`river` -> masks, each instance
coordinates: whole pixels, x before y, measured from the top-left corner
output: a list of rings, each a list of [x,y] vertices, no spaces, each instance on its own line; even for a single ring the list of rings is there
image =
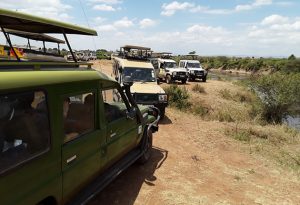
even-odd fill
[[[247,74],[229,73],[214,72],[210,71],[208,75],[208,79],[217,80],[222,80],[235,81],[246,80],[250,78],[251,77]],[[300,111],[298,112],[292,116],[290,115],[286,117],[288,118],[283,119],[283,123],[284,123],[291,127],[295,128],[300,131]]]

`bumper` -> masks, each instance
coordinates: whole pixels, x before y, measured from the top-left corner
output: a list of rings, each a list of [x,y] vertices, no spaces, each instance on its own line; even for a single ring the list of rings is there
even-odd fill
[[[175,75],[177,76],[172,76],[172,80],[185,80],[189,77],[185,75],[180,76],[182,75]]]
[[[202,73],[197,74],[199,73],[195,74],[196,73],[190,73],[189,75],[190,79],[191,77],[194,78],[200,78],[201,79],[206,77],[207,76],[207,72],[206,74]]]

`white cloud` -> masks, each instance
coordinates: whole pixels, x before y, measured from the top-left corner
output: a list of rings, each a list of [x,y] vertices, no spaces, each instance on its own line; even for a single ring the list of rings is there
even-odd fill
[[[275,14],[264,18],[261,23],[263,25],[279,24],[287,23],[289,20],[289,18],[287,17],[285,17],[278,15]]]
[[[235,8],[231,9],[213,9],[207,6],[197,5],[193,3],[186,2],[180,3],[176,1],[174,1],[168,4],[164,3],[162,6],[162,10],[161,15],[167,16],[171,16],[175,14],[177,11],[182,10],[182,11],[186,10],[193,13],[200,12],[208,14],[229,14],[242,11],[251,10],[264,6],[270,5],[273,3],[272,0],[254,0],[252,3],[248,4],[244,4],[235,6]]]
[[[40,1],[24,0],[21,1],[17,0],[1,0],[1,8],[11,9],[12,10],[16,10],[27,13],[54,19],[66,21],[67,20],[68,21],[73,18],[67,13],[72,7],[71,5],[65,4],[60,0],[38,0]]]
[[[271,5],[273,3],[272,0],[256,0],[250,4],[238,5],[235,7],[235,11],[240,11],[251,10],[262,6]]]
[[[93,8],[94,10],[105,11],[115,11],[116,9],[109,5],[103,4],[99,4],[101,5],[94,5]]]
[[[110,4],[108,5],[115,4],[120,4],[123,2],[120,0],[89,0],[89,2],[93,3],[97,3]]]
[[[125,17],[120,20],[114,22],[114,26],[120,28],[128,28],[133,26],[134,25],[133,21],[129,20],[127,17]]]
[[[143,19],[139,22],[140,28],[144,29],[143,28],[151,27],[156,25],[156,22],[153,20],[148,18],[144,18],[146,19]]]
[[[94,18],[93,17],[93,22],[96,24],[100,24],[106,21],[107,19],[99,16]]]
[[[95,28],[97,31],[104,32],[108,32],[115,31],[118,29],[114,26],[109,24],[105,25],[100,25]]]
[[[161,15],[168,16],[172,16],[177,11],[182,10],[186,10],[186,9],[194,7],[194,4],[193,4],[186,2],[180,3],[176,1],[174,1],[168,4],[164,3],[162,6],[163,12],[162,10]]]

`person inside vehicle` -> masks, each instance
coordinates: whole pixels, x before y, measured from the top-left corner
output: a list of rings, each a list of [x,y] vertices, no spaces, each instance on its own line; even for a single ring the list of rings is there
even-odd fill
[[[14,108],[14,115],[10,121],[6,125],[4,129],[5,136],[6,136],[5,140],[13,145],[17,141],[25,146],[30,153],[34,153],[39,151],[49,144],[45,143],[49,138],[49,127],[47,114],[43,114],[38,112],[32,107],[32,103],[34,99],[34,92],[18,94],[16,96]]]

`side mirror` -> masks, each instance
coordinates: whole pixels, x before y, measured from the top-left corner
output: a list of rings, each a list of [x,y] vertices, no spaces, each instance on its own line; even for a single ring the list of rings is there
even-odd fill
[[[126,116],[127,119],[134,120],[135,119],[137,115],[137,111],[135,107],[131,108],[130,111],[127,111]]]

